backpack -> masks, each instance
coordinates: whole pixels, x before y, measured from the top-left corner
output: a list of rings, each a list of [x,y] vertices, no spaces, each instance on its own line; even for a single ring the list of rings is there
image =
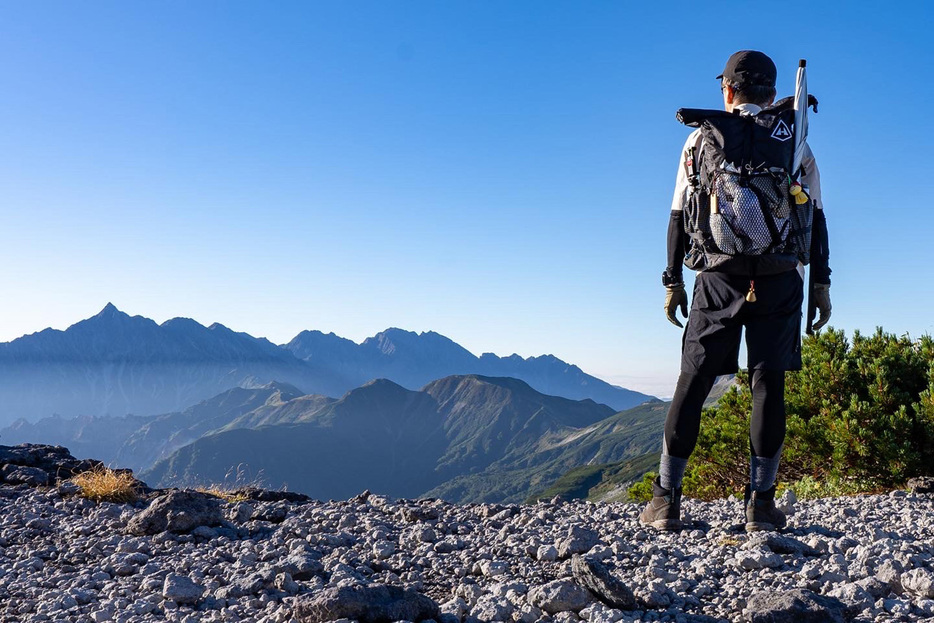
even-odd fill
[[[679,109],[677,119],[687,126],[700,128],[699,154],[694,147],[686,162],[691,191],[683,213],[684,227],[690,242],[683,263],[693,270],[715,270],[752,276],[779,273],[809,262],[813,206],[810,199],[798,204],[792,194],[791,171],[795,144],[793,132],[795,114],[792,98],[787,98],[753,116],[717,110]],[[816,100],[812,97],[809,102],[816,108]]]

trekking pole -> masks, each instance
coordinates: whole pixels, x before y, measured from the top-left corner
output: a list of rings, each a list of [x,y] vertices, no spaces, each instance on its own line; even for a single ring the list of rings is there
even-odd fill
[[[806,67],[806,59],[800,59],[796,77],[796,83],[794,99],[795,120],[794,129],[794,138],[795,142],[792,171],[792,181],[800,183],[801,171],[800,171],[806,144],[808,129],[807,109],[808,105],[808,97]],[[813,335],[813,322],[817,314],[816,302],[814,295],[814,286],[813,271],[808,269],[808,298],[806,322],[806,335]]]
[[[794,99],[795,120],[794,135],[795,144],[792,171],[793,180],[799,181],[801,164],[803,159],[808,131],[807,109],[808,105],[808,95],[806,69],[806,59],[800,59],[796,77],[796,83]]]
[[[814,284],[813,273],[809,268],[808,285],[808,298],[807,311],[806,334],[809,335],[813,335],[813,321],[815,320],[817,313],[817,309],[814,294]]]

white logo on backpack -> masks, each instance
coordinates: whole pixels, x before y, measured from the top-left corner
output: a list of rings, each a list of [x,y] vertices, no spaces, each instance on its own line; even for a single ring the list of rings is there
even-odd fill
[[[779,122],[776,126],[771,134],[772,138],[783,142],[788,140],[792,138],[792,133],[787,124],[783,120],[779,120]]]

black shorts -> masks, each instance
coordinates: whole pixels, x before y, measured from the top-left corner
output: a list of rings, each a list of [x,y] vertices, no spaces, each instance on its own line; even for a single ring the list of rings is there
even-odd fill
[[[709,375],[731,374],[737,372],[742,327],[746,328],[745,336],[748,356],[748,369],[777,370],[801,370],[801,329],[803,294],[803,281],[796,269],[755,278],[756,302],[749,303],[745,298],[750,288],[750,277],[714,272],[698,272],[696,277],[690,314],[683,336],[681,372]]]

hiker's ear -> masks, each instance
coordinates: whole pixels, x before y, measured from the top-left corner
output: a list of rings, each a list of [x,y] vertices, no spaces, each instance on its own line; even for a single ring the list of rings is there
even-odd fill
[[[726,104],[733,104],[735,93],[732,87],[727,84],[724,89],[725,99]]]

